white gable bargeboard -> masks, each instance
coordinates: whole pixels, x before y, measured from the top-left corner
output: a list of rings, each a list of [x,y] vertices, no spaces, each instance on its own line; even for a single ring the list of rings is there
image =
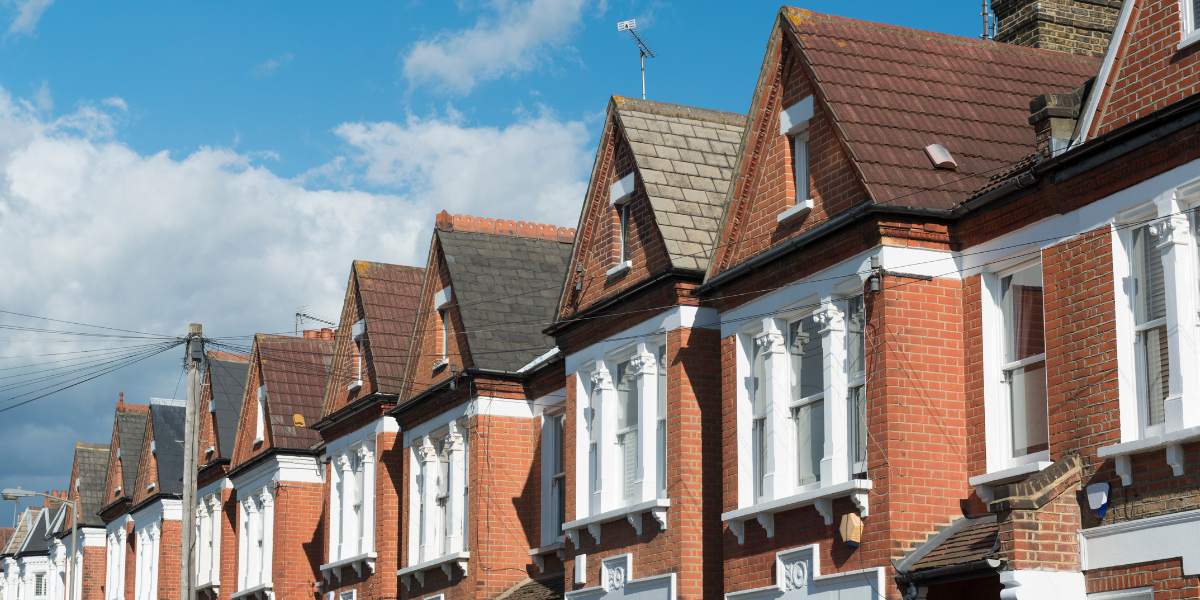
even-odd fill
[[[884,569],[879,567],[826,575],[821,575],[816,544],[780,551],[776,556],[776,585],[725,594],[727,600],[802,600],[806,599],[821,600],[874,600],[885,597]]]
[[[565,599],[571,600],[675,600],[677,596],[676,574],[671,573],[638,579],[633,579],[632,554],[623,554],[603,560],[601,564],[600,585],[565,593]]]

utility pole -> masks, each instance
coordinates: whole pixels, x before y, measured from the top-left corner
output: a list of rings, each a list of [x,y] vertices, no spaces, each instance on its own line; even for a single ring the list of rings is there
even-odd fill
[[[205,360],[203,329],[201,324],[194,323],[189,325],[185,355],[185,364],[188,382],[186,404],[183,475],[182,524],[181,531],[182,537],[181,600],[190,600],[194,599],[193,580],[195,569],[193,558],[195,544],[194,533],[196,493],[198,430],[198,406],[202,384],[201,373]]]

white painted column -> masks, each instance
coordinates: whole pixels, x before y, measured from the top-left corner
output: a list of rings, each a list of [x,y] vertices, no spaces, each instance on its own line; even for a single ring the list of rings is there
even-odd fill
[[[657,357],[645,343],[639,343],[636,353],[631,362],[631,368],[637,375],[637,380],[639,403],[638,437],[640,491],[639,501],[651,500],[657,496],[657,436],[656,431],[658,415],[657,400]]]
[[[460,551],[463,547],[463,529],[466,507],[462,504],[465,497],[466,477],[465,460],[465,441],[456,421],[452,421],[448,424],[449,430],[445,441],[448,458],[448,468],[450,488],[449,493],[449,504],[447,512],[448,521],[445,525],[447,533],[447,544],[446,553]]]
[[[848,424],[847,413],[848,393],[846,331],[843,304],[826,297],[815,315],[822,337],[822,346],[825,389],[824,408],[824,447],[820,470],[821,485],[824,486],[849,480],[848,449]]]
[[[209,553],[209,581],[216,585],[220,585],[220,557],[222,540],[223,510],[220,493],[216,493],[207,499],[208,508],[212,516],[210,528],[211,547]]]
[[[355,554],[356,536],[355,525],[352,520],[355,489],[355,478],[351,456],[344,450],[336,459],[334,464],[339,473],[340,483],[340,505],[337,510],[341,513],[339,528],[340,536],[338,557],[343,558]]]
[[[620,486],[616,482],[622,481],[619,470],[619,461],[609,459],[613,452],[609,449],[609,445],[615,445],[615,435],[609,434],[616,431],[616,413],[615,408],[616,396],[612,376],[605,362],[597,361],[591,374],[592,387],[589,407],[592,412],[592,430],[589,437],[589,445],[592,439],[596,441],[597,452],[596,469],[599,474],[598,485],[595,489],[591,489],[591,496],[589,500],[589,516],[602,512],[613,503],[611,499],[620,493]],[[588,477],[586,487],[591,488],[593,475],[589,469],[584,469]],[[586,451],[584,461],[591,461]]]
[[[260,499],[262,504],[261,515],[261,525],[263,529],[263,550],[261,583],[268,584],[273,583],[273,550],[274,540],[273,536],[274,526],[273,494],[269,485],[260,492]]]
[[[430,438],[426,435],[422,440],[418,453],[418,457],[421,466],[422,488],[422,496],[420,500],[424,509],[425,518],[422,524],[423,529],[422,534],[424,545],[421,550],[421,561],[427,560],[435,557],[433,550],[439,546],[439,541],[437,537],[437,524],[434,515],[434,508],[437,503],[437,492],[438,454]]]
[[[376,470],[375,454],[370,447],[371,439],[358,449],[360,463],[362,471],[358,483],[362,505],[359,523],[361,534],[359,553],[374,552],[375,516]]]
[[[777,498],[790,494],[794,487],[795,475],[795,449],[790,414],[787,401],[790,396],[790,372],[785,337],[781,328],[784,324],[777,319],[768,318],[762,320],[762,331],[755,338],[758,352],[764,355],[764,381],[759,383],[766,391],[767,412],[764,433],[769,449],[764,467],[763,495],[767,498]]]
[[[1170,364],[1168,396],[1165,401],[1165,430],[1169,432],[1200,424],[1200,402],[1184,402],[1184,398],[1200,392],[1200,370],[1193,367],[1197,353],[1197,312],[1200,307],[1197,302],[1197,277],[1191,227],[1186,211],[1187,207],[1180,204],[1173,189],[1155,199],[1158,215],[1170,215],[1150,226],[1162,258],[1166,299],[1166,319]]]
[[[158,586],[159,560],[161,545],[161,540],[160,523],[156,523],[150,526],[149,536],[151,541],[150,556],[150,575],[148,583],[147,598],[150,600],[156,600],[158,595]]]
[[[244,502],[247,527],[245,528],[246,546],[247,551],[245,570],[247,574],[242,589],[252,587],[260,583],[261,565],[261,550],[259,544],[259,510],[253,495]]]
[[[340,560],[343,555],[341,550],[342,536],[342,514],[341,510],[343,490],[343,482],[340,470],[338,465],[341,459],[340,455],[331,458],[329,465],[331,489],[329,507],[330,517],[329,540],[329,552],[330,562]]]

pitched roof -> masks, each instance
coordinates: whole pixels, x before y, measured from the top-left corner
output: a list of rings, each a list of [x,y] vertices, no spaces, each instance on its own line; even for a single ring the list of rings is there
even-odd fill
[[[472,362],[479,368],[498,371],[516,371],[555,345],[555,339],[542,333],[543,329],[553,322],[572,247],[564,227],[561,234],[531,237],[515,233],[503,234],[461,230],[458,226],[463,220],[455,216],[453,226],[444,225],[440,216],[436,234],[449,270],[453,295],[464,327]]]
[[[0,529],[0,554],[3,554],[14,532],[13,528],[4,527]]]
[[[104,525],[97,512],[103,507],[105,481],[109,456],[109,445],[77,443],[75,447],[74,464],[73,470],[78,481],[78,487],[74,481],[68,483],[73,493],[78,493],[80,500],[78,521],[80,526],[90,526],[99,527]],[[70,529],[70,522],[66,522],[61,530],[66,531]]]
[[[614,96],[611,106],[623,134],[628,142],[673,266],[680,269],[703,270],[708,266],[708,255],[715,241],[745,122],[745,115],[679,105]]]
[[[181,495],[182,491],[184,436],[186,409],[182,403],[166,403],[160,400],[152,400],[149,408],[154,447],[153,449],[158,469],[158,494]]]
[[[495,600],[555,600],[563,598],[563,577],[549,577],[541,580],[527,579],[515,585],[499,595]]]
[[[366,354],[371,368],[367,371],[376,378],[375,389],[383,393],[399,393],[408,362],[407,354],[419,306],[420,289],[424,276],[424,268],[355,260],[353,265],[359,298],[367,325],[368,344]]]
[[[48,539],[48,529],[51,509],[43,509],[34,516],[28,530],[26,538],[16,552],[17,556],[40,555],[38,554],[48,553],[49,548]]]
[[[989,175],[1035,152],[1034,132],[1028,121],[1030,100],[1038,94],[1073,91],[1098,71],[1098,58],[873,23],[786,7],[780,12],[806,60],[819,94],[824,99],[872,201],[898,206],[949,209],[989,183]],[[958,170],[933,169],[923,147],[935,143],[943,145],[956,158]]]
[[[149,415],[142,406],[130,411],[122,402],[118,407],[114,418],[118,421],[123,481],[121,485],[127,495],[131,495],[136,482],[140,458],[143,447],[146,427]]]
[[[945,529],[911,551],[900,564],[900,570],[909,574],[942,567],[965,564],[989,558],[998,558],[1000,551],[997,522],[995,513],[973,518],[964,517],[956,520]]]
[[[333,350],[332,339],[292,337],[260,334],[256,336],[256,355],[263,375],[262,384],[266,386],[271,445],[277,449],[307,449],[321,440],[320,435],[307,426],[321,419],[323,395]],[[294,424],[294,415],[300,415],[306,425],[298,427]]]
[[[207,361],[212,401],[210,408],[218,436],[217,443],[217,457],[222,458],[229,458],[232,454],[242,404],[249,363],[248,357],[240,357],[222,352],[219,356],[210,356]]]
[[[14,555],[24,544],[42,510],[41,508],[27,508],[19,515],[17,523],[8,541],[7,545],[0,554],[7,555]]]

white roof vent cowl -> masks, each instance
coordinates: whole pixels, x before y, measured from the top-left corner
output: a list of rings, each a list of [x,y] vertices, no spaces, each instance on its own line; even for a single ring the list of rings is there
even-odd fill
[[[948,150],[940,144],[935,143],[926,146],[924,149],[927,156],[935,168],[949,170],[957,170],[957,164],[954,158]]]

